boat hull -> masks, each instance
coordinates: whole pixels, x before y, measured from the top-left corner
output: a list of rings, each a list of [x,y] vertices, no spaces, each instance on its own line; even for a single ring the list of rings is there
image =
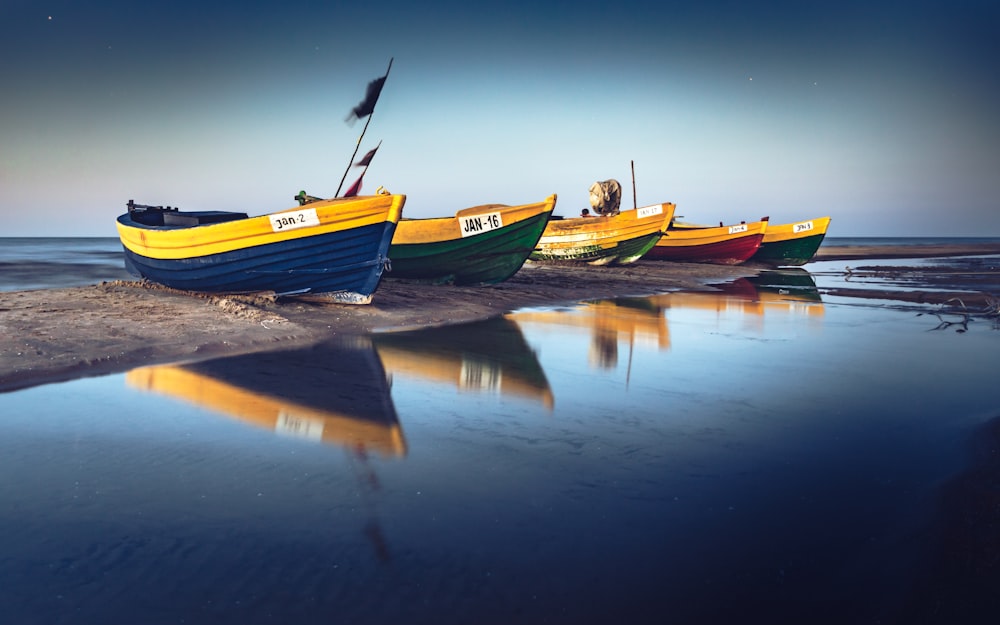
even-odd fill
[[[620,265],[632,263],[647,254],[660,238],[673,216],[675,205],[671,203],[663,203],[621,212],[615,215],[554,220],[549,222],[537,246],[530,256],[530,260],[540,262],[562,262],[585,263],[595,265]]]
[[[714,227],[699,227],[669,228],[665,234],[646,255],[645,259],[681,262],[735,265],[745,262],[751,258],[759,248],[767,227],[766,220],[753,223]]]
[[[811,261],[822,243],[830,223],[830,217],[824,217],[787,224],[769,225],[760,247],[751,259],[751,262],[777,266],[801,266]]]
[[[328,200],[273,214],[225,222],[185,227],[143,224],[131,213],[120,216],[117,224],[125,255],[126,268],[133,274],[172,288],[191,291],[223,293],[272,292],[279,294],[321,293],[336,294],[335,300],[367,304],[380,282],[388,256],[388,248],[406,196],[374,196],[354,200]],[[304,215],[306,225],[289,227],[287,223]]]
[[[541,202],[517,206],[490,205],[465,209],[452,217],[425,219],[402,219],[398,225],[389,250],[391,265],[386,277],[442,284],[469,285],[493,284],[505,281],[520,270],[540,238],[555,206],[557,196],[553,195]]]

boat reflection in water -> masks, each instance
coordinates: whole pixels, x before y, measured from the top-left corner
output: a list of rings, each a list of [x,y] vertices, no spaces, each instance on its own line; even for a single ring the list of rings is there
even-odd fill
[[[278,433],[342,446],[357,454],[375,452],[387,457],[406,456],[407,445],[392,401],[385,371],[367,336],[351,338],[320,343],[306,348],[248,354],[179,365],[144,367],[127,372],[126,381],[130,386],[171,396]]]
[[[251,424],[272,430],[278,434],[309,439],[342,447],[347,452],[362,495],[368,499],[381,490],[380,481],[369,459],[372,453],[388,458],[401,458],[407,454],[407,445],[392,401],[385,371],[368,337],[347,337],[316,344],[306,348],[246,354],[180,365],[147,367],[132,370],[126,374],[126,383],[133,387],[170,396]],[[369,501],[369,517],[362,531],[380,562],[391,560],[391,554],[373,501]]]
[[[591,332],[590,365],[603,369],[613,369],[619,365],[619,345],[629,345],[629,357],[635,345],[651,346],[664,352],[671,347],[667,310],[688,309],[738,315],[759,330],[765,315],[790,314],[819,318],[824,314],[822,299],[812,277],[806,270],[795,268],[761,272],[757,276],[709,286],[714,290],[673,292],[654,296],[583,302],[571,308],[558,310],[527,310],[513,313],[507,317],[525,324],[547,324],[582,328]]]
[[[746,279],[756,286],[758,292],[765,299],[771,301],[822,303],[822,299],[816,285],[814,278],[807,270],[799,268],[785,268],[781,269],[761,271],[758,275]],[[822,315],[822,306],[813,309]]]
[[[554,397],[548,381],[535,353],[526,341],[517,322],[507,317],[411,331],[379,333],[372,336],[377,352],[390,376],[403,376],[452,385],[464,392],[490,393],[524,398],[538,401],[551,410],[554,406]]]
[[[622,342],[631,345],[638,344],[651,344],[660,349],[669,349],[670,340],[666,318],[662,314],[662,309],[649,298],[622,298],[613,300],[602,300],[582,302],[570,309],[544,310],[527,310],[511,313],[508,318],[524,324],[553,324],[561,326],[581,328],[591,333],[589,360],[591,365],[603,369],[614,369],[618,363],[618,344]]]
[[[822,299],[811,275],[804,269],[793,268],[771,271],[762,271],[756,276],[738,279],[726,283],[710,285],[717,291],[693,292],[678,292],[650,297],[653,304],[665,310],[678,308],[713,311],[741,315],[750,328],[760,329],[766,317],[781,314],[803,315],[810,318],[821,318],[824,314]]]

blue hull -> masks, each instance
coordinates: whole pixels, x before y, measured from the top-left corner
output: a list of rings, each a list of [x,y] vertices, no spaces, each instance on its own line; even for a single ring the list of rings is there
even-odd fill
[[[168,260],[145,257],[124,248],[126,269],[133,274],[175,289],[210,292],[242,292],[273,291],[279,294],[349,292],[369,297],[378,287],[388,256],[388,249],[396,225],[393,221],[379,224],[252,247],[201,257]]]

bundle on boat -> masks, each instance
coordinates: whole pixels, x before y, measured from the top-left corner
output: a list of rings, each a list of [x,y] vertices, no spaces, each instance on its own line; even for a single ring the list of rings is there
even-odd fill
[[[587,208],[580,217],[551,219],[529,259],[536,262],[583,263],[593,265],[622,265],[632,263],[642,257],[661,237],[673,217],[675,205],[671,203],[659,203],[624,211],[620,210],[621,186],[615,179],[593,183],[590,188],[590,205],[598,214],[590,216]]]

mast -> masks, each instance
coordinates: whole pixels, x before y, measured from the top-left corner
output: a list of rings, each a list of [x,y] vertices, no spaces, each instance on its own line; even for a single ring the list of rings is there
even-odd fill
[[[634,160],[631,160],[632,185],[633,189],[633,208],[635,209],[637,208],[636,185],[634,167]]]

